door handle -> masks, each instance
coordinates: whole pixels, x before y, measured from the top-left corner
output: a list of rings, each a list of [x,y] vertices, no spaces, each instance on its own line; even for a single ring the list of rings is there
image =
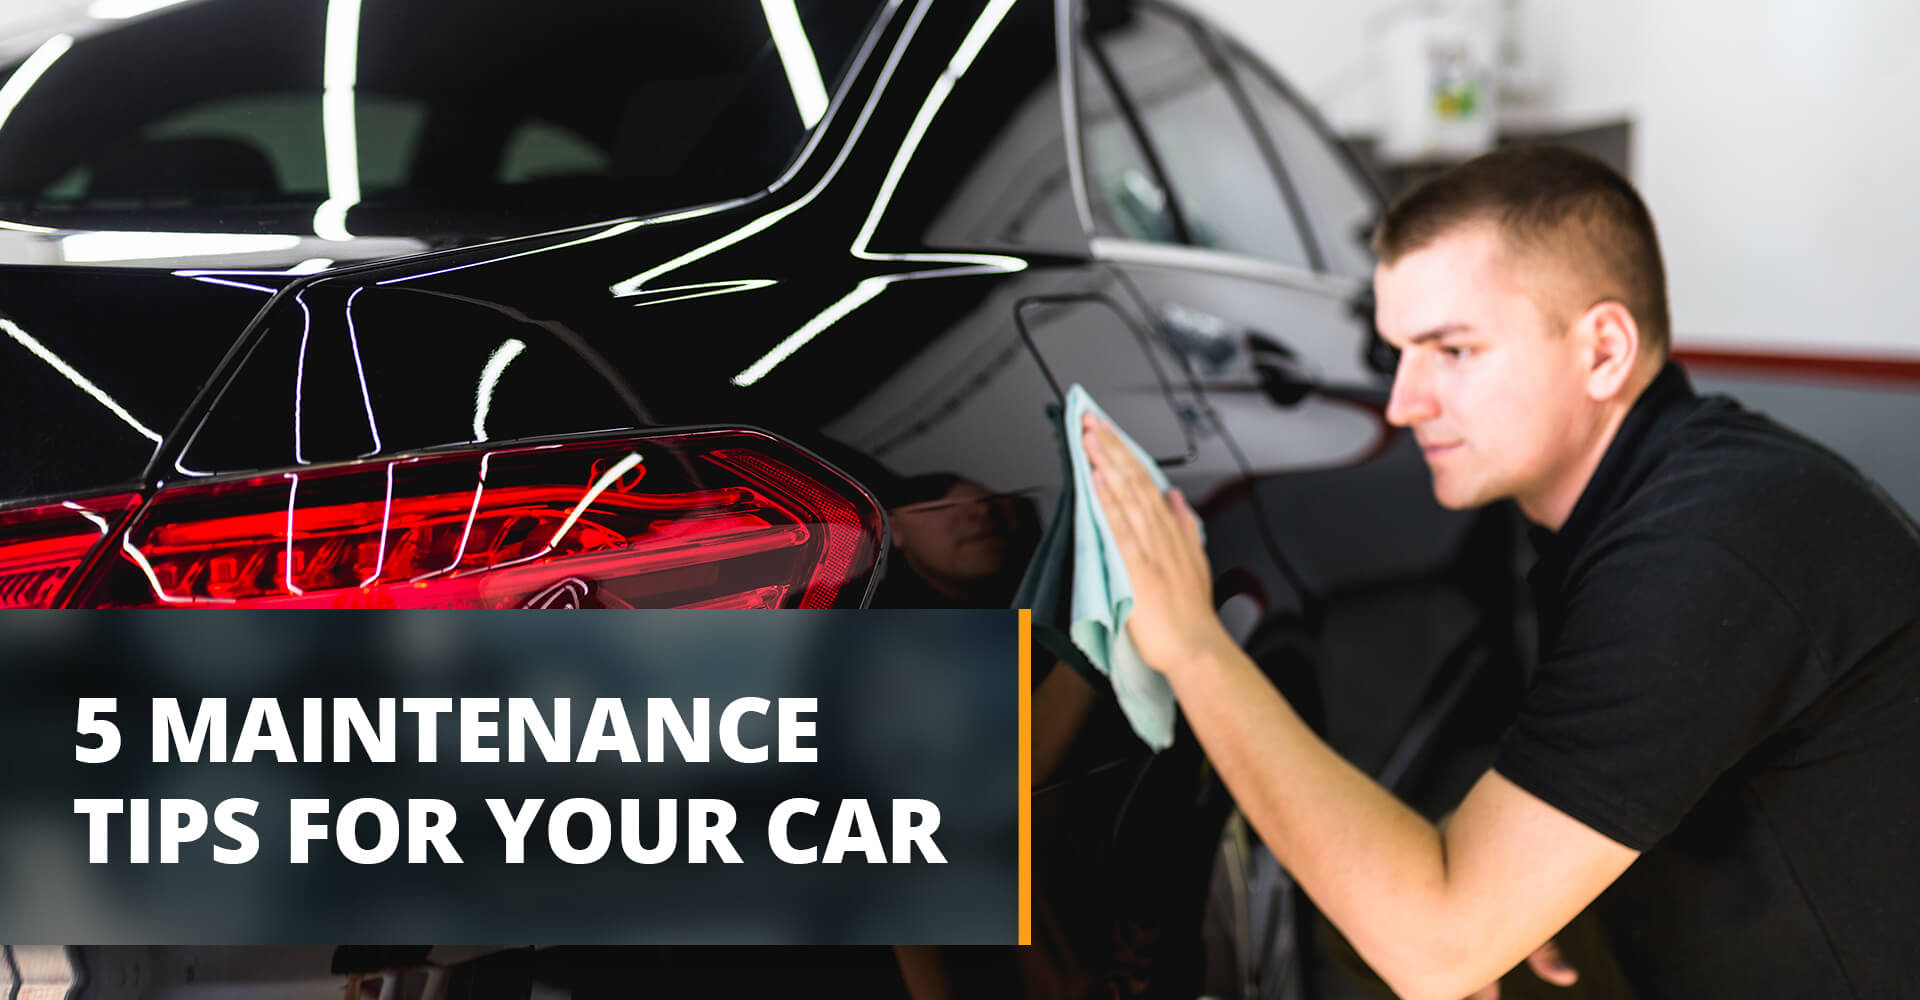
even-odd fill
[[[1254,328],[1176,303],[1163,303],[1156,316],[1156,327],[1162,339],[1183,358],[1204,389],[1243,391],[1251,387],[1225,380],[1209,381],[1205,376],[1230,377],[1236,372],[1253,374],[1258,389],[1279,407],[1294,407],[1319,386],[1296,352],[1281,339]]]
[[[1196,373],[1218,374],[1230,368],[1241,351],[1246,328],[1207,312],[1172,302],[1161,304],[1154,317],[1154,329],[1160,339]]]

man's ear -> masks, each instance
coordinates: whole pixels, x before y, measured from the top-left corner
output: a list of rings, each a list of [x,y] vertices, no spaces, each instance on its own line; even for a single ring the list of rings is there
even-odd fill
[[[1606,401],[1617,397],[1627,390],[1641,353],[1640,333],[1631,312],[1622,304],[1613,300],[1605,300],[1590,307],[1578,322],[1590,347],[1587,376],[1589,396],[1596,401]]]

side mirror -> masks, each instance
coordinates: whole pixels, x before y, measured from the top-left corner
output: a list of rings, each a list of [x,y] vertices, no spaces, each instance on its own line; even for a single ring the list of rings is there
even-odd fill
[[[1370,283],[1349,301],[1349,310],[1354,319],[1363,325],[1368,333],[1362,351],[1362,358],[1368,369],[1378,374],[1392,376],[1397,369],[1400,352],[1381,336],[1375,322],[1377,301]]]

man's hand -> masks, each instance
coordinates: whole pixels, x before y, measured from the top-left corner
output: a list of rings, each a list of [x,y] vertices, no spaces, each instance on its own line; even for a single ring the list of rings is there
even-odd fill
[[[1097,492],[1132,585],[1134,601],[1127,628],[1143,661],[1170,676],[1208,649],[1234,645],[1217,618],[1212,602],[1211,573],[1200,535],[1198,519],[1177,489],[1162,498],[1146,470],[1112,429],[1090,413],[1083,420],[1083,440]]]
[[[1527,957],[1526,964],[1537,977],[1549,984],[1562,987],[1573,986],[1579,979],[1578,971],[1566,962],[1556,941],[1550,941]],[[1500,982],[1496,980],[1469,996],[1466,1000],[1500,1000]]]

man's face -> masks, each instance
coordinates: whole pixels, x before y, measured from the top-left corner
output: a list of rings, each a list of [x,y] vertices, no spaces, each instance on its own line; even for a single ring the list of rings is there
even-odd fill
[[[1402,352],[1386,417],[1393,425],[1411,427],[1431,470],[1436,497],[1443,506],[1458,510],[1512,497],[1534,521],[1570,488],[1577,498],[1586,469],[1579,467],[1593,430],[1593,402],[1588,398],[1584,338],[1553,328],[1528,291],[1526,262],[1508,251],[1491,225],[1471,224],[1454,229],[1429,245],[1376,270],[1377,324],[1382,336]]]
[[[974,583],[998,573],[1004,565],[1009,527],[1005,503],[973,483],[961,481],[950,487],[942,499],[900,507],[893,513],[895,540],[913,568],[931,583],[957,585]]]

